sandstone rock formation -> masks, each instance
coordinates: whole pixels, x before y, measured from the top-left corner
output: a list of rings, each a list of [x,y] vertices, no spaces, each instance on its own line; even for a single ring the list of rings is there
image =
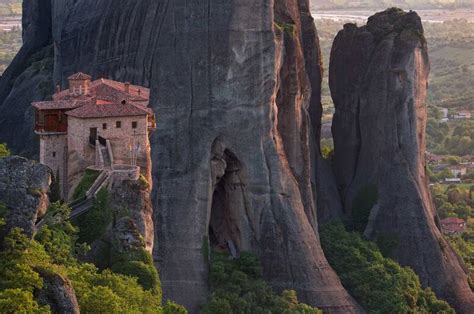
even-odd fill
[[[458,258],[441,234],[435,209],[432,204],[425,172],[425,132],[427,113],[425,102],[429,69],[427,47],[420,19],[415,12],[406,13],[397,9],[390,9],[369,18],[367,26],[359,28],[349,23],[336,37],[331,54],[330,85],[336,109],[333,127],[335,146],[335,168],[338,185],[341,191],[346,214],[359,222],[365,218],[366,227],[365,234],[374,241],[390,238],[398,243],[391,254],[402,264],[412,267],[420,277],[423,285],[432,287],[438,296],[446,300],[461,313],[474,313],[474,296],[468,284],[467,276]],[[359,207],[369,201],[370,189],[376,198],[371,213],[363,213]]]
[[[207,245],[220,245],[223,240],[231,241],[239,249],[257,252],[263,264],[265,278],[277,289],[292,288],[297,290],[302,300],[330,311],[352,312],[359,309],[345,291],[323,255],[316,232],[314,204],[310,181],[310,161],[309,146],[310,128],[308,110],[311,98],[311,84],[307,72],[302,39],[315,30],[302,27],[301,15],[310,18],[303,1],[248,1],[190,6],[184,11],[182,1],[172,2],[161,16],[161,37],[155,49],[151,86],[154,91],[154,108],[158,118],[158,129],[153,139],[154,155],[157,241],[155,249],[165,295],[185,304],[192,310],[205,299],[207,291]]]
[[[145,248],[151,253],[153,248],[154,240],[153,209],[150,190],[150,185],[142,179],[135,181],[130,181],[128,180],[114,184],[110,196],[110,206],[114,212],[117,220],[123,217],[128,217],[133,220],[136,225],[137,229],[145,241]]]
[[[51,171],[45,166],[29,160],[19,157],[7,157],[0,160],[0,204],[5,207],[2,214],[6,221],[6,225],[2,230],[2,234],[0,234],[0,240],[13,228],[17,227],[22,229],[26,235],[32,236],[35,231],[35,224],[38,218],[44,215],[49,205],[48,193],[52,175]]]
[[[106,228],[106,232],[99,238],[91,244],[91,250],[87,256],[86,260],[95,264],[100,268],[104,268],[111,267],[116,261],[110,260],[112,255],[111,252],[120,252],[124,250],[122,242],[130,239],[127,245],[132,243],[139,242],[135,247],[145,248],[150,253],[152,254],[154,239],[153,210],[149,184],[142,179],[138,181],[127,180],[114,182],[112,186],[109,194],[107,207],[111,212],[112,219]]]
[[[152,87],[153,105],[158,118],[158,129],[152,140],[153,152],[156,243],[154,252],[161,274],[165,297],[184,304],[194,311],[207,298],[208,245],[218,245],[213,239],[233,240],[240,250],[251,250],[259,255],[263,263],[265,276],[276,289],[295,288],[302,300],[332,312],[354,312],[360,310],[344,289],[325,259],[318,240],[314,195],[310,180],[311,172],[310,139],[318,137],[320,107],[319,100],[321,73],[317,34],[309,12],[307,0],[238,0],[202,3],[198,2],[155,0],[134,1],[92,0],[52,2],[52,39],[55,51],[54,82],[63,82],[67,75],[79,70],[91,73],[95,77],[106,76]],[[225,217],[224,229],[217,228],[213,222]]]
[[[43,305],[49,305],[52,312],[57,313],[79,314],[80,310],[74,289],[70,281],[58,274],[42,268],[35,268],[35,271],[42,277],[44,288],[39,291],[38,292],[36,297],[39,303]]]
[[[51,42],[51,0],[31,0],[23,2],[23,45],[11,64],[2,75],[0,81],[0,142],[7,142],[14,153],[30,157],[36,155],[37,147],[32,127],[34,113],[31,107],[31,102],[43,100],[53,91],[52,72],[53,58],[52,47],[47,48]]]

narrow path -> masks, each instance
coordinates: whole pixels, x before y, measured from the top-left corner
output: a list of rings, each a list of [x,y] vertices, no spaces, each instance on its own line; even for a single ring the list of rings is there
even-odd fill
[[[109,171],[103,171],[99,176],[94,182],[91,187],[86,193],[85,197],[68,204],[71,209],[71,212],[68,219],[73,219],[78,217],[90,211],[93,207],[96,196],[99,191],[104,187],[108,180],[110,176]],[[48,219],[48,213],[35,225],[37,231],[42,228]]]

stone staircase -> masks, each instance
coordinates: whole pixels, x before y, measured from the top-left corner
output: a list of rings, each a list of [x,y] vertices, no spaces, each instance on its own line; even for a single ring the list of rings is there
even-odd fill
[[[68,204],[71,209],[71,212],[68,219],[73,219],[78,217],[88,212],[92,209],[97,195],[102,189],[106,187],[109,182],[111,175],[111,171],[107,170],[103,170],[87,192],[85,197]],[[47,213],[35,226],[37,231],[43,227],[50,217]]]

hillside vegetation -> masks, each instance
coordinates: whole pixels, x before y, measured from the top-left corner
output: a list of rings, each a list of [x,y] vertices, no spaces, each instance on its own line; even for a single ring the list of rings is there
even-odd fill
[[[56,202],[49,210],[56,213],[55,219],[49,222],[37,235],[33,240],[24,235],[21,229],[13,229],[0,245],[4,248],[0,253],[0,313],[51,313],[50,306],[39,303],[35,296],[45,287],[43,277],[45,273],[51,276],[59,276],[72,284],[82,313],[187,313],[184,309],[175,304],[168,302],[162,308],[161,303],[161,290],[158,278],[152,286],[141,283],[140,276],[128,275],[123,270],[115,273],[110,270],[99,271],[94,265],[79,262],[78,258],[84,255],[89,247],[76,242],[78,230],[65,219],[69,214],[69,208]],[[5,222],[0,216],[0,230]]]
[[[470,23],[464,20],[457,20],[441,23],[424,23],[425,30],[429,48],[431,68],[428,97],[428,104],[430,108],[430,113],[427,134],[427,146],[430,151],[436,149],[437,153],[463,156],[473,152],[472,126],[469,122],[452,120],[448,123],[440,123],[439,108],[447,108],[450,115],[459,111],[472,108],[474,101],[474,92],[472,88],[474,84],[474,23]],[[334,106],[332,101],[328,84],[328,78],[329,58],[333,40],[338,31],[342,29],[343,25],[352,21],[336,21],[329,19],[316,20],[321,42],[324,70],[325,68],[322,91],[322,99],[324,111],[323,122],[331,122]]]

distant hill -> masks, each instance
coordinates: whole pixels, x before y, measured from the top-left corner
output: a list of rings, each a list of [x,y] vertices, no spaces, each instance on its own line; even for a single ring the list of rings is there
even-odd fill
[[[0,16],[13,15],[21,15],[22,13],[22,1],[20,0],[0,0]]]
[[[390,7],[394,6],[403,8],[420,9],[449,8],[474,8],[474,0],[311,0],[311,4],[314,9],[377,9]]]

